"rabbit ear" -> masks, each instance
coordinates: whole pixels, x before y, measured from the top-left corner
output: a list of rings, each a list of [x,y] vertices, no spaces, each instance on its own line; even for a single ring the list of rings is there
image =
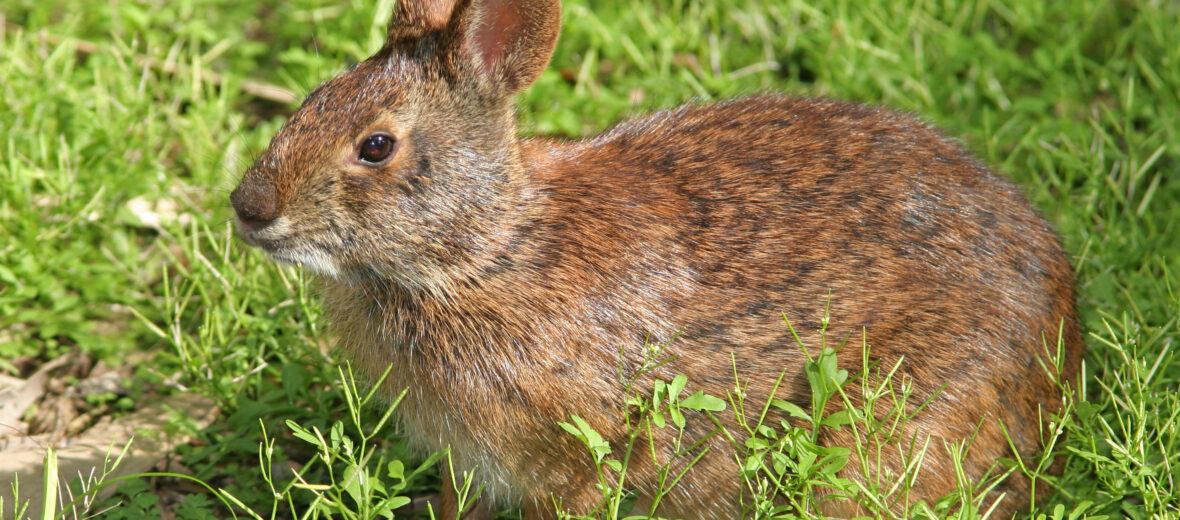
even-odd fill
[[[398,0],[387,31],[387,39],[391,42],[416,39],[430,32],[440,31],[447,27],[457,0]]]
[[[516,93],[530,86],[547,66],[560,31],[560,4],[558,0],[479,0],[473,2],[475,9],[467,8],[467,23],[463,24],[462,37],[467,53],[475,58],[477,67],[489,79],[502,85],[510,93]]]
[[[449,58],[472,65],[478,75],[506,94],[513,94],[525,89],[534,82],[547,65],[560,31],[560,0],[399,0],[394,18],[389,30],[389,41],[409,43],[433,32],[440,33],[441,52],[447,54]]]

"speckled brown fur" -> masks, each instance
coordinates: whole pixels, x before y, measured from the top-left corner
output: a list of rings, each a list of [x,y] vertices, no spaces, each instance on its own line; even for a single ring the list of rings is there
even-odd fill
[[[943,389],[911,423],[913,433],[936,440],[910,499],[934,499],[952,489],[954,476],[938,440],[963,440],[979,427],[965,470],[976,478],[1010,452],[997,423],[1003,420],[1023,456],[1037,451],[1041,411],[1057,410],[1061,398],[1039,364],[1042,339],[1064,334],[1066,377],[1076,372],[1082,345],[1074,311],[1072,271],[1052,230],[1012,185],[991,173],[939,132],[910,116],[860,105],[766,95],[705,106],[687,106],[623,123],[603,135],[577,142],[517,138],[511,96],[531,84],[547,63],[559,29],[558,1],[402,2],[381,52],[312,92],[231,196],[242,237],[282,261],[299,263],[319,273],[329,316],[347,354],[370,375],[392,365],[389,392],[410,389],[399,411],[410,438],[428,450],[451,446],[457,468],[475,468],[493,501],[524,507],[526,518],[553,518],[552,495],[574,512],[587,511],[599,498],[585,448],[555,424],[577,413],[617,446],[623,436],[620,364],[637,363],[642,340],[664,341],[681,332],[667,349],[678,358],[656,375],[686,374],[694,387],[719,396],[732,388],[731,355],[754,403],[765,401],[779,372],[787,372],[778,396],[804,405],[809,399],[802,358],[780,317],[785,314],[810,344],[815,344],[821,310],[831,294],[831,334],[859,344],[866,330],[874,358],[891,367],[899,358],[919,401]],[[665,517],[736,518],[739,485],[732,450],[715,437],[709,453],[663,503]],[[377,132],[397,139],[393,156],[377,165],[358,160],[359,143]],[[1001,516],[1027,504],[1027,481],[1010,478]],[[632,469],[632,484],[642,491],[654,485],[651,461],[640,459]],[[829,500],[820,509],[839,517],[858,513],[847,503]],[[825,433],[825,444],[848,446],[848,430]],[[844,367],[859,366],[859,348],[841,351]],[[696,416],[689,430],[701,435],[712,426]],[[887,458],[883,470],[897,469],[898,459]]]

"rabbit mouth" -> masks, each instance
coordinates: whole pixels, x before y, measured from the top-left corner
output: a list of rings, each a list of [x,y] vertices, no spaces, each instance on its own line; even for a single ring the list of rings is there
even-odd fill
[[[297,265],[318,274],[334,278],[340,278],[341,270],[338,264],[330,255],[314,249],[302,248],[295,249],[281,248],[279,249],[264,249],[271,258],[280,262]]]
[[[247,224],[235,215],[238,235],[246,244],[260,249],[276,261],[300,266],[318,274],[336,278],[340,276],[341,270],[333,255],[322,246],[318,247],[313,244],[303,244],[291,237],[288,222],[281,217],[262,226]]]
[[[339,264],[331,254],[316,247],[299,244],[289,244],[279,241],[264,240],[259,243],[255,244],[274,260],[278,262],[295,265],[311,271],[315,273],[333,278],[339,278],[341,274],[341,269]]]

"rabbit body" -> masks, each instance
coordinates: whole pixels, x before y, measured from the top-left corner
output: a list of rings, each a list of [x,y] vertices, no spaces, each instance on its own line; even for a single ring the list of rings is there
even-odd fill
[[[1060,392],[1046,372],[1042,342],[1064,344],[1063,378],[1076,372],[1082,345],[1074,308],[1072,271],[1053,231],[1012,185],[989,172],[952,141],[913,117],[862,105],[767,95],[703,106],[687,106],[623,123],[601,136],[573,142],[516,138],[511,96],[531,83],[543,68],[556,37],[556,2],[401,2],[383,51],[312,92],[231,196],[242,237],[279,260],[301,264],[319,273],[327,312],[347,356],[373,377],[393,366],[385,384],[391,395],[410,390],[398,410],[407,435],[426,450],[450,447],[457,469],[472,470],[494,503],[523,506],[526,518],[553,518],[555,497],[565,509],[584,514],[601,498],[590,454],[557,423],[580,415],[619,451],[625,439],[624,385],[644,359],[644,344],[663,343],[671,361],[637,380],[642,393],[657,379],[685,373],[690,388],[722,397],[735,389],[734,372],[746,386],[747,416],[754,420],[784,372],[776,396],[807,408],[812,396],[803,369],[806,358],[781,318],[789,319],[805,345],[818,349],[825,304],[829,345],[848,339],[839,356],[842,368],[858,370],[863,340],[880,367],[893,368],[914,387],[909,407],[931,398],[905,432],[933,442],[909,501],[933,500],[954,489],[954,470],[940,442],[974,438],[963,469],[973,479],[998,470],[996,459],[1013,456],[1000,422],[1023,457],[1039,450],[1043,417],[1060,407]],[[704,415],[690,414],[685,439],[706,439],[708,451],[660,503],[662,517],[735,518],[743,506],[733,446]],[[627,473],[643,508],[655,493],[657,464],[686,462],[672,456],[671,430],[656,430],[656,461],[641,446]],[[1007,493],[996,513],[1006,515],[1028,504],[1029,482],[1017,475],[1006,479],[992,496]],[[895,447],[868,476],[852,461],[841,476],[870,480],[903,472]],[[852,502],[833,498],[818,505],[827,515],[850,516],[860,512]],[[377,134],[396,142],[389,155],[372,164],[366,151]],[[821,444],[851,447],[850,430],[823,429]],[[741,440],[733,409],[715,416]]]

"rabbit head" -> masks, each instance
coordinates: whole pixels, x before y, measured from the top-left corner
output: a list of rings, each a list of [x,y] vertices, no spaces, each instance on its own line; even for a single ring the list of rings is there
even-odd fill
[[[515,213],[527,190],[521,181],[512,102],[514,95],[534,82],[549,61],[560,27],[559,1],[453,0],[449,1],[399,1],[384,45],[376,54],[314,90],[276,136],[230,196],[241,238],[280,261],[298,264],[326,276],[344,280],[359,276],[387,278],[408,287],[428,287],[451,280],[502,244],[502,229],[513,224],[502,216]]]

